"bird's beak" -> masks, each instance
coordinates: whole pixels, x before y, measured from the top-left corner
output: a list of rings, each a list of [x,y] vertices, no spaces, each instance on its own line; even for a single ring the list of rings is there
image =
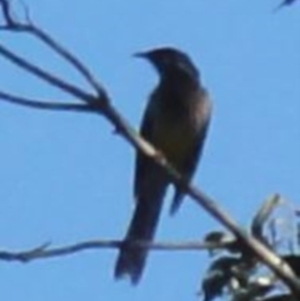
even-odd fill
[[[136,52],[138,53],[134,53],[133,56],[133,57],[138,58],[144,58],[144,59],[148,58],[148,53],[146,52]]]

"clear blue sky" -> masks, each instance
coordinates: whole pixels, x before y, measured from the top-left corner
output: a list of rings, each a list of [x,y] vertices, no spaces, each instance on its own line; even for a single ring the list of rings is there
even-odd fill
[[[33,19],[68,48],[73,50],[95,73],[108,90],[116,106],[134,126],[138,126],[149,93],[158,79],[148,64],[132,58],[131,53],[163,45],[173,45],[188,52],[201,70],[203,81],[214,98],[214,115],[203,157],[194,182],[217,200],[236,219],[245,227],[263,199],[277,191],[295,202],[299,202],[300,152],[300,18],[299,3],[273,14],[273,10],[278,4],[278,0],[237,0],[215,1],[202,0],[128,1],[113,0],[107,1],[69,1],[53,0],[49,1],[27,0]],[[30,110],[0,102],[0,140],[1,154],[0,184],[0,249],[20,250],[36,246],[50,240],[54,245],[66,244],[93,238],[121,238],[125,232],[133,208],[132,187],[134,152],[120,137],[114,135],[112,126],[99,116]],[[153,252],[140,285],[133,289],[127,281],[115,282],[112,276],[117,250],[98,250],[78,254],[74,256],[33,262],[25,265],[1,262],[0,275],[0,298],[8,301],[125,300],[196,300],[195,294],[208,261],[207,253],[183,252]],[[219,229],[219,225],[189,199],[175,218],[168,217],[169,195],[156,238],[163,240],[201,239],[208,230]],[[65,101],[73,99],[27,75],[0,58],[0,89],[25,95]],[[34,40],[17,35],[1,34],[1,40],[35,61],[82,86],[87,87],[72,70]]]

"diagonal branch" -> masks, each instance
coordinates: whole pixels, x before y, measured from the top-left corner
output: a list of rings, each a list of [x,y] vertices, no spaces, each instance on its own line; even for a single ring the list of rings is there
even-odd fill
[[[7,26],[9,26],[13,24],[14,23],[11,13],[11,9],[9,1],[5,0],[1,0],[0,3],[2,7],[3,16],[7,24]]]
[[[10,251],[0,250],[0,260],[5,261],[18,261],[23,263],[35,260],[49,258],[55,258],[53,257],[72,255],[76,253],[89,250],[102,249],[120,248],[123,242],[118,240],[90,240],[64,246],[49,248],[50,243],[47,243],[29,250],[14,252]],[[151,243],[139,241],[136,241],[131,243],[140,246],[153,250],[160,251],[191,251],[208,250],[219,249],[223,248],[225,244],[220,243],[206,242],[155,242]]]
[[[39,100],[26,98],[4,92],[0,90],[0,99],[9,103],[11,103],[23,106],[37,109],[50,110],[62,111],[83,112],[92,112],[95,110],[92,105],[82,104],[58,103],[52,102],[47,102]]]
[[[10,4],[8,0],[1,0],[0,4],[2,4],[3,10],[3,14],[6,24],[0,27],[0,29],[15,32],[24,32],[30,34],[34,36],[44,43],[53,50],[64,59],[82,75],[90,85],[94,88],[98,95],[105,94],[105,91],[101,84],[94,78],[91,72],[81,61],[65,48],[63,47],[49,35],[39,27],[35,26],[30,18],[28,9],[26,11],[26,15],[27,23],[23,23],[19,22],[12,17],[11,12],[11,8]]]
[[[43,31],[32,24],[31,26],[25,27],[25,31],[30,34],[34,35],[44,42],[45,44],[49,46],[59,54],[65,59],[74,67],[79,71],[79,72],[95,90],[99,96],[105,94],[105,91],[101,84],[92,76],[92,74],[84,64],[79,61],[80,60],[71,54],[71,53],[61,46],[53,39]]]
[[[19,56],[4,46],[0,44],[0,55],[1,55],[14,64],[50,84],[78,98],[83,99],[87,102],[91,102],[94,97],[79,88],[55,76],[49,72],[28,61],[20,56]]]
[[[282,259],[266,246],[239,227],[239,225],[211,198],[186,181],[172,166],[166,159],[161,152],[157,151],[154,147],[140,136],[127,122],[118,112],[113,106],[105,90],[101,89],[96,97],[66,82],[22,58],[0,44],[0,54],[13,63],[39,78],[49,83],[93,106],[96,112],[102,115],[115,126],[118,133],[137,150],[141,152],[163,168],[170,176],[175,184],[180,186],[188,195],[214,217],[224,226],[228,229],[258,257],[263,262],[271,268],[286,284],[294,293],[294,294],[300,298],[300,283],[291,270],[287,265],[283,263]],[[8,0],[0,0],[0,4],[4,15],[9,14],[9,9],[5,10],[5,5],[8,5]],[[12,17],[6,18],[7,26],[11,22],[15,23]],[[43,41],[54,41],[50,38]],[[39,38],[43,40],[39,35],[35,35]],[[50,44],[48,45],[55,50]],[[70,59],[70,63],[74,64]]]

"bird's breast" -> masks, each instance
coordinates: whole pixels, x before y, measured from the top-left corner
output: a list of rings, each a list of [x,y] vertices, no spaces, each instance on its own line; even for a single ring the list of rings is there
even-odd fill
[[[197,139],[197,130],[192,116],[190,116],[186,111],[186,114],[173,114],[169,111],[165,111],[156,121],[154,125],[155,129],[154,130],[153,142],[158,149],[162,151],[167,158],[175,167],[180,169],[180,167],[184,162],[196,143]]]
[[[163,152],[167,159],[180,171],[185,164],[190,155],[193,154],[198,144],[199,135],[209,119],[211,108],[210,102],[205,89],[188,91],[185,89],[181,91],[170,89],[157,89],[152,96],[152,101],[149,108],[151,110],[152,122],[150,140],[159,150]]]

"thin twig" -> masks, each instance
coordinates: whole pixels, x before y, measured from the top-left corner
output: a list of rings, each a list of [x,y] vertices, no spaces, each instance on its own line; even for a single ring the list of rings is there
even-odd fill
[[[0,250],[0,260],[7,261],[12,261],[27,262],[39,259],[52,258],[54,257],[71,255],[76,253],[89,250],[104,249],[120,248],[124,241],[114,240],[91,240],[82,242],[61,247],[57,247],[49,248],[49,243],[39,246],[29,250],[22,251],[16,252]],[[135,241],[137,242],[132,242],[132,244],[158,251],[193,251],[206,250],[219,249],[224,247],[224,244],[219,243],[199,242],[155,242],[151,243],[141,242]]]
[[[26,98],[15,95],[1,91],[0,92],[0,98],[6,102],[37,109],[50,110],[62,111],[83,112],[93,112],[94,108],[91,106],[87,104],[78,104],[62,103],[58,103],[33,99]]]
[[[3,7],[4,17],[6,24],[0,27],[0,29],[15,32],[24,32],[34,36],[44,43],[53,50],[64,59],[83,76],[90,85],[94,88],[97,93],[98,97],[105,95],[105,90],[100,83],[93,76],[90,70],[74,55],[61,45],[42,29],[34,25],[30,17],[30,13],[28,8],[26,6],[26,17],[27,23],[22,23],[17,21],[12,18],[10,11],[11,9],[8,0],[1,0]]]
[[[10,25],[14,24],[14,21],[12,17],[11,11],[11,7],[9,1],[5,0],[1,0],[0,3],[2,7],[3,16],[7,24],[7,26],[12,26]]]
[[[8,60],[25,70],[39,78],[56,87],[76,97],[76,98],[83,99],[87,102],[93,102],[94,98],[93,96],[89,94],[77,87],[55,76],[49,72],[28,61],[20,56],[19,56],[10,50],[6,47],[0,44],[0,55],[4,56]]]
[[[79,72],[96,91],[99,96],[102,97],[106,93],[104,89],[99,82],[95,79],[90,71],[80,60],[71,54],[71,53],[61,46],[53,39],[43,31],[33,25],[29,27],[27,27],[27,32],[36,36],[39,38],[59,54],[69,62],[72,66],[76,68]]]
[[[257,256],[260,260],[266,264],[289,286],[296,296],[300,297],[300,283],[291,270],[287,265],[283,265],[282,259],[275,254],[275,253],[239,227],[239,225],[211,198],[190,184],[167,162],[166,158],[149,143],[140,136],[127,122],[112,105],[107,93],[99,94],[95,97],[70,84],[63,81],[35,65],[27,61],[6,48],[0,45],[0,54],[15,64],[45,81],[86,102],[98,104],[98,113],[103,115],[115,126],[118,133],[136,149],[164,168],[164,170],[168,173],[175,184],[181,187],[188,195],[213,216],[223,225],[236,235],[236,237],[247,245]],[[0,4],[3,3],[8,1],[1,0]]]

